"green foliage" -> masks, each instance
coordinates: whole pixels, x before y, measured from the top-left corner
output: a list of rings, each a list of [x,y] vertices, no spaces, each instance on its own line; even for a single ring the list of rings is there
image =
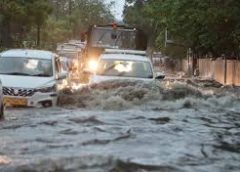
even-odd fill
[[[179,48],[184,44],[185,49],[190,48],[197,54],[202,55],[210,53],[216,56],[223,54],[239,56],[240,34],[240,0],[165,0],[127,0],[127,4],[125,8],[125,23],[134,24],[139,22],[146,21],[150,23],[154,23],[152,30],[156,29],[157,31],[153,32],[155,39],[151,41],[156,48],[161,48],[161,50],[165,50],[164,43],[164,34],[166,27],[174,38],[175,46],[179,44]],[[143,3],[145,6],[139,7],[138,3]],[[138,18],[140,12],[145,12],[141,16],[141,18]]]
[[[64,20],[59,20],[57,21],[51,17],[47,20],[47,21],[44,27],[44,29],[42,33],[42,43],[41,48],[47,49],[50,50],[55,50],[56,48],[57,43],[63,42],[67,40],[66,39],[71,37],[71,29],[69,24],[68,21]]]
[[[51,11],[48,0],[40,0],[36,1],[32,0],[25,1],[21,0],[2,0],[0,1],[1,13],[1,18],[0,25],[1,29],[0,30],[0,35],[1,47],[21,47],[23,42],[28,35],[27,35],[29,32],[37,27],[40,29],[40,28],[44,23],[47,19]],[[37,39],[35,35],[35,38],[32,38],[33,42]]]
[[[114,18],[110,11],[110,7],[104,4],[102,0],[0,0],[0,48],[6,48],[21,47],[25,45],[38,46],[38,48],[55,49],[57,43],[65,41],[69,39],[78,39],[81,33],[86,31],[90,24],[103,24],[108,23],[114,20]]]

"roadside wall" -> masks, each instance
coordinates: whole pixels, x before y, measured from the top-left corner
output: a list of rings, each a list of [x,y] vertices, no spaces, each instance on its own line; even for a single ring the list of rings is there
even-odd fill
[[[213,75],[213,79],[223,84],[225,84],[224,81],[225,72],[224,67],[225,65],[224,60],[216,60],[211,62],[214,63],[214,67],[212,67],[213,69],[213,73],[214,71]]]
[[[214,73],[213,69],[215,68],[211,66],[215,64],[210,60],[208,59],[200,59],[198,62],[199,71],[199,75],[202,76],[209,78],[212,78]]]
[[[238,60],[229,60],[219,59],[215,60],[207,59],[199,59],[198,61],[199,75],[200,77],[209,78],[213,79],[225,85],[231,85],[240,86],[240,61]]]
[[[182,59],[182,71],[186,73],[188,73],[189,69],[189,65],[188,60],[184,59],[183,61]]]
[[[200,77],[207,79],[213,79],[224,85],[231,85],[240,86],[240,60],[226,60],[222,58],[217,58],[219,59],[214,60],[207,58],[203,59],[198,59],[197,61],[198,73]],[[193,76],[195,73],[193,69],[193,59],[191,58],[180,60],[182,59],[171,59],[164,56],[153,56],[152,59],[153,64],[156,71],[164,71],[169,74],[175,74],[180,71],[182,71],[188,76]]]

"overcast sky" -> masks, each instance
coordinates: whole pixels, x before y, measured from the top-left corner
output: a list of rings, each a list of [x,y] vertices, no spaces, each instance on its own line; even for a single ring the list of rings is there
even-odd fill
[[[113,9],[111,9],[113,13],[118,20],[121,20],[122,18],[122,14],[125,1],[126,0],[104,0],[108,3],[112,1],[116,2],[115,3],[115,5],[111,8]]]

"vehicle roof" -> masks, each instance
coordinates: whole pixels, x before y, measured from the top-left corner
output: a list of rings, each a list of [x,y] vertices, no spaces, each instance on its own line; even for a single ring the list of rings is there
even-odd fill
[[[5,51],[0,54],[1,57],[23,57],[21,58],[26,57],[32,58],[47,59],[51,59],[53,58],[55,54],[53,52],[42,50],[23,49],[13,49]]]
[[[109,28],[113,28],[113,24],[116,25],[117,28],[126,29],[136,30],[136,28],[121,24],[113,23],[111,24],[104,24],[106,25],[96,24],[89,27],[94,27]]]
[[[114,53],[110,54],[109,53],[107,54],[102,54],[100,57],[100,59],[106,59],[121,60],[127,60],[140,61],[147,62],[151,62],[149,58],[146,56],[141,55],[125,54]]]
[[[128,54],[137,55],[141,55],[145,56],[146,55],[146,51],[134,50],[120,49],[105,49],[104,55],[105,54],[114,54],[112,53],[117,54]]]
[[[57,45],[57,49],[55,49],[59,52],[66,52],[64,51],[68,52],[66,51],[74,52],[78,52],[82,51],[82,49],[84,46],[84,44],[67,43],[62,43],[64,44],[59,44]]]

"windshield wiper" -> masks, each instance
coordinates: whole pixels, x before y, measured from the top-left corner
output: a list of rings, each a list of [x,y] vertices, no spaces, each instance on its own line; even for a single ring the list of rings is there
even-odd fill
[[[30,76],[39,76],[42,77],[40,76],[45,77],[50,77],[50,75],[48,74],[44,74],[40,73],[38,74],[34,74]]]
[[[30,74],[19,72],[11,72],[7,73],[0,73],[0,74],[11,75],[20,75],[29,76]]]
[[[116,66],[116,64],[113,64],[106,69],[104,71],[98,72],[98,75],[105,75],[105,74]]]
[[[108,67],[108,68],[104,70],[104,73],[109,71],[115,67],[117,65],[115,64],[112,65]]]

